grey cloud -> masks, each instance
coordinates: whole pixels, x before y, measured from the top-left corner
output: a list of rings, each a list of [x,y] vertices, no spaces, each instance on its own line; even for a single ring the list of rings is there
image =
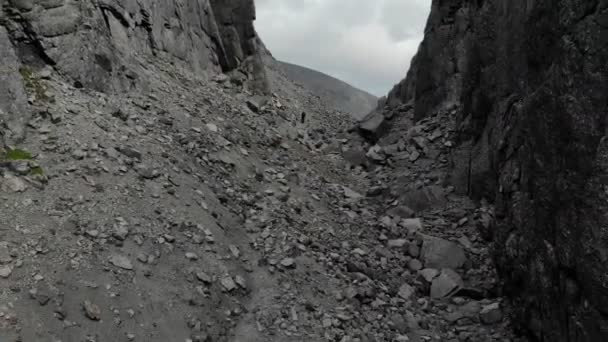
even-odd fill
[[[293,10],[299,10],[308,8],[316,2],[315,0],[292,0],[288,1],[276,0],[255,0],[256,6],[259,8],[272,8],[277,9],[283,7]]]
[[[400,0],[385,0],[381,20],[386,26],[394,40],[399,41],[409,38],[422,35],[427,18],[430,4],[427,0],[412,0],[408,1]]]
[[[355,86],[380,96],[386,94],[391,87],[405,75],[410,61],[418,46],[430,6],[430,0],[257,0],[258,19],[256,25],[260,35],[276,58],[315,69],[341,79]]]

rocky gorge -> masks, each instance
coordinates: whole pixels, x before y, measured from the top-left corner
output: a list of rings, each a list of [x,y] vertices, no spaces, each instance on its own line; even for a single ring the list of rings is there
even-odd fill
[[[598,0],[509,1],[434,0],[423,41],[407,75],[375,110],[359,122],[288,76],[256,33],[254,0],[135,1],[95,0],[0,0],[0,341],[195,341],[602,341],[608,339],[604,298],[608,292],[605,283],[607,170],[604,41],[608,3]]]

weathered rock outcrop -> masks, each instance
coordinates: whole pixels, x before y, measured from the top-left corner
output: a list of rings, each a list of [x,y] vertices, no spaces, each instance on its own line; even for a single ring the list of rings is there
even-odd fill
[[[1,87],[10,87],[2,94],[12,94],[14,101],[0,101],[11,104],[14,108],[2,108],[4,121],[14,121],[25,116],[23,89],[18,72],[22,64],[35,68],[49,65],[73,80],[77,87],[87,87],[107,92],[115,92],[134,89],[144,90],[146,81],[140,77],[150,64],[164,62],[182,66],[184,71],[203,77],[222,71],[228,71],[238,68],[246,60],[250,60],[259,78],[264,76],[259,55],[258,40],[253,24],[255,17],[254,0],[240,1],[199,0],[145,1],[89,0],[85,1],[65,0],[48,1],[44,0],[1,0],[0,5],[0,43],[2,60],[13,61],[0,76],[4,81]]]
[[[453,154],[453,170],[448,178],[458,191],[494,200],[496,205],[495,256],[509,293],[517,304],[519,322],[540,341],[608,341],[608,265],[608,219],[607,213],[608,149],[606,126],[608,79],[605,61],[608,57],[608,2],[603,0],[503,1],[434,0],[426,34],[406,79],[392,90],[387,101],[388,107],[413,101],[416,120],[441,111],[453,111],[458,126]]]

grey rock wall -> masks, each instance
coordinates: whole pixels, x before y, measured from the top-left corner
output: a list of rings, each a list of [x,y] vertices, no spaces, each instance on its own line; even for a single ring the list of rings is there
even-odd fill
[[[19,72],[20,64],[17,55],[16,55],[9,38],[8,33],[4,27],[0,26],[0,59],[2,63],[0,66],[0,131],[12,132],[12,136],[19,137],[23,135],[24,121],[29,115],[29,110],[23,82]]]
[[[0,2],[0,42],[3,56],[17,56],[2,60],[13,61],[19,70],[19,65],[26,65],[35,69],[49,65],[72,80],[76,86],[90,88],[106,92],[118,92],[136,89],[140,91],[145,89],[146,80],[141,77],[151,64],[171,63],[182,67],[184,72],[206,77],[221,71],[227,72],[238,68],[246,61],[254,59],[250,64],[260,64],[260,60],[257,35],[254,29],[255,9],[253,0],[214,1],[206,0],[153,0],[147,1],[127,0],[4,0]],[[18,88],[23,88],[16,79],[18,75],[13,71],[0,77],[11,78],[4,86],[13,89],[11,97],[20,97]],[[27,111],[22,108],[3,109],[6,121],[23,120]],[[256,68],[255,78],[261,87],[266,86],[264,69]],[[3,106],[20,106],[21,101],[4,101],[0,100]]]
[[[387,106],[413,102],[416,119],[453,109],[458,126],[452,158],[453,167],[449,179],[459,192],[494,200],[497,211],[494,246],[496,260],[505,281],[505,290],[515,300],[519,325],[541,341],[608,341],[608,218],[607,214],[608,154],[606,132],[608,73],[606,68],[608,35],[608,1],[590,0],[511,1],[434,0],[426,34],[406,79],[396,86],[388,96]]]

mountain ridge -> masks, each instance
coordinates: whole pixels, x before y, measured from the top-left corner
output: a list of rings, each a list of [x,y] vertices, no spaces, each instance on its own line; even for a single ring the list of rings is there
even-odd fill
[[[280,67],[285,73],[288,78],[303,86],[322,98],[325,102],[337,109],[351,114],[356,119],[361,119],[370,112],[377,106],[378,97],[355,87],[337,78],[314,69],[282,61],[277,61]]]

